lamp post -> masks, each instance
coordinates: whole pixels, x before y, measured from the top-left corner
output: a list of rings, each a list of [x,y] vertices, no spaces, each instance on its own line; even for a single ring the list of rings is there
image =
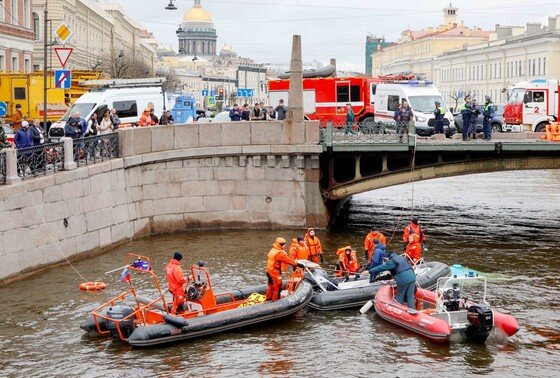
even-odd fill
[[[173,4],[173,0],[170,0],[168,5],[164,8],[167,10],[177,10],[177,7]]]
[[[45,0],[44,17],[44,33],[43,38],[44,36],[43,51],[44,55],[43,60],[43,80],[44,84],[43,89],[44,93],[43,94],[43,126],[46,131],[47,129],[47,93],[48,87],[47,82],[48,78],[47,73],[47,49],[48,45],[47,41],[48,19],[48,0]]]

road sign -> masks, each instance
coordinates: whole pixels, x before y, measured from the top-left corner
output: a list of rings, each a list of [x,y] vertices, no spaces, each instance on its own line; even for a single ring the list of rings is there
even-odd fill
[[[56,47],[54,49],[58,59],[63,68],[66,64],[74,48]]]
[[[54,37],[60,40],[60,41],[63,45],[67,43],[70,39],[73,33],[73,32],[70,28],[67,23],[63,21],[54,29],[53,34]]]
[[[6,115],[7,113],[7,104],[4,102],[0,102],[0,117],[2,117]]]
[[[202,97],[203,96],[205,97],[208,96],[208,90],[206,89],[205,89],[201,90]]]
[[[208,106],[212,106],[216,105],[216,100],[214,96],[210,96],[208,99]]]
[[[253,89],[247,89],[239,88],[237,91],[237,97],[253,97]]]
[[[216,91],[215,90],[211,90],[210,92],[210,96],[215,96],[216,95]]]
[[[55,79],[55,87],[57,88],[66,89],[70,89],[71,87],[71,71],[69,70],[56,70],[54,75]]]

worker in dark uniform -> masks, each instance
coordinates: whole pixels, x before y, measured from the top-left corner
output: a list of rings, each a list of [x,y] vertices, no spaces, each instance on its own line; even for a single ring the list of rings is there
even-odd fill
[[[433,112],[435,119],[434,133],[437,134],[444,134],[444,118],[445,112],[443,108],[442,109],[441,104],[438,100],[435,103],[435,109]]]
[[[483,126],[484,140],[491,140],[492,136],[492,131],[491,122],[495,114],[494,108],[490,96],[486,95],[485,98],[485,103],[483,109]]]
[[[461,108],[460,107],[460,112],[462,116],[462,137],[463,141],[467,141],[468,139],[468,133],[470,122],[472,112],[471,103],[471,97],[472,96],[468,95],[465,98],[465,102]]]
[[[411,266],[405,257],[398,255],[393,251],[389,251],[389,261],[382,265],[373,268],[369,270],[371,276],[386,270],[389,270],[393,276],[397,285],[397,290],[396,301],[402,304],[406,301],[408,307],[415,310],[415,303],[414,298],[415,292],[416,276]]]

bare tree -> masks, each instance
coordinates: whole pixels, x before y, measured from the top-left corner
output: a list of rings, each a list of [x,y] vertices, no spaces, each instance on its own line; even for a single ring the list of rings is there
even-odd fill
[[[171,93],[177,91],[177,89],[181,88],[181,81],[175,70],[171,69],[165,70],[159,70],[156,74],[157,77],[163,77],[166,79],[163,85],[163,91]]]
[[[454,113],[456,113],[458,108],[458,102],[460,98],[465,98],[466,97],[471,95],[471,91],[470,90],[467,92],[463,92],[461,97],[459,95],[459,90],[455,90],[457,91],[454,91],[453,95],[451,95],[451,98],[455,101],[455,105],[453,109],[454,109]]]
[[[139,57],[129,56],[121,53],[112,60],[109,58],[105,59],[105,63],[102,70],[112,78],[122,78],[127,79],[151,77],[152,71],[148,64]]]

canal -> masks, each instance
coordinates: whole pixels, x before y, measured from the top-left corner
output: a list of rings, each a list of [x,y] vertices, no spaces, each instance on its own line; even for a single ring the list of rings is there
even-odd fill
[[[77,290],[81,280],[69,266],[53,268],[24,280],[0,287],[0,376],[240,376],[362,376],[373,373],[394,376],[489,374],[498,376],[555,376],[560,366],[560,273],[558,233],[560,229],[560,170],[485,174],[427,181],[414,184],[414,205],[428,238],[427,259],[465,265],[490,274],[489,303],[500,309],[509,311],[517,317],[522,329],[507,342],[491,338],[483,346],[464,343],[440,346],[386,323],[371,311],[363,316],[356,311],[308,312],[278,323],[225,333],[192,342],[159,349],[135,350],[118,342],[86,336],[78,327],[89,312],[109,297],[126,289],[127,285],[118,282],[118,272],[104,277],[104,272],[122,265],[124,253],[135,252],[151,256],[156,271],[163,279],[163,267],[173,251],[183,251],[183,265],[205,260],[217,288],[222,290],[264,283],[263,269],[267,253],[274,238],[279,235],[291,239],[305,230],[254,231],[195,231],[151,237],[133,241],[102,255],[75,263],[76,269],[90,280],[104,280],[109,286],[104,293],[85,293]],[[370,225],[377,225],[389,236],[396,230],[391,248],[401,248],[397,242],[411,213],[412,185],[403,185],[354,196],[346,205],[333,230],[317,232],[327,252],[328,266],[335,263],[334,249],[349,244],[362,253],[363,239]]]

